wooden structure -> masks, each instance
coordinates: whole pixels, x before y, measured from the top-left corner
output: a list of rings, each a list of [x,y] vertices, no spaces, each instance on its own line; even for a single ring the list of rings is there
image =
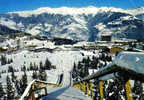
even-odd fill
[[[103,83],[109,79],[113,78],[116,79],[120,79],[118,80],[122,82],[121,83],[122,87],[124,87],[125,96],[124,96],[126,100],[134,100],[133,96],[134,96],[132,92],[129,80],[134,80],[142,82],[144,82],[144,71],[142,70],[144,66],[142,62],[143,62],[144,58],[144,53],[140,52],[121,52],[123,53],[119,53],[118,55],[112,63],[112,64],[107,65],[106,67],[102,68],[98,71],[97,72],[83,78],[79,81],[74,81],[73,84],[74,82],[73,86],[79,89],[80,89],[89,96],[91,96],[92,100],[104,100],[104,85]],[[94,98],[93,95],[94,93],[93,88],[90,88],[92,85],[96,87],[99,91],[99,97],[96,99],[92,99]],[[101,78],[110,75],[111,75],[112,73],[113,77],[110,77],[104,80]],[[96,83],[95,84],[93,81],[95,80]],[[140,93],[140,97],[142,96]],[[92,82],[93,82],[94,83],[90,83]],[[112,91],[114,91],[113,89]]]
[[[33,80],[27,87],[24,92],[20,99],[21,100],[36,100],[42,97],[47,95],[47,87],[61,87],[61,84],[56,84],[48,83],[43,81],[37,80]],[[41,91],[44,90],[44,94],[42,94],[37,97],[35,95],[36,92],[40,92]]]
[[[101,35],[101,41],[111,41],[111,35]]]
[[[112,47],[111,49],[110,47],[110,52],[111,54],[115,54],[120,52],[124,50],[123,49],[119,47]]]

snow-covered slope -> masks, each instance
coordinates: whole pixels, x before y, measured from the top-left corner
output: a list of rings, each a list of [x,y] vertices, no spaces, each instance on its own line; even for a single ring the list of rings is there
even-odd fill
[[[136,9],[131,9],[127,10],[127,12],[134,15],[143,14],[144,14],[144,7],[140,7]]]
[[[137,39],[142,39],[144,38],[143,34],[144,30],[144,25],[143,16],[144,12],[143,7],[136,9],[126,10],[118,8],[109,7],[103,7],[99,8],[91,6],[88,7],[80,8],[67,8],[69,7],[53,8],[45,7],[30,11],[15,12],[11,12],[6,14],[0,14],[0,24],[4,25],[10,28],[20,30],[35,35],[40,34],[44,34],[51,37],[58,37],[76,39],[84,40],[89,41],[95,41],[99,35],[104,34],[111,34],[116,37],[120,38],[121,37]]]
[[[125,10],[120,8],[108,7],[100,7],[100,8],[92,6],[87,6],[89,7],[79,8],[71,8],[65,7],[55,8],[45,7],[39,8],[35,10],[25,11],[13,12],[9,12],[9,14],[14,14],[12,13],[18,14],[22,17],[29,17],[33,15],[38,15],[43,13],[56,14],[71,15],[85,14],[89,15],[87,14],[94,14],[94,15],[98,13],[106,11],[105,12],[111,11],[114,12],[120,12],[127,13],[135,15],[139,14],[144,13],[144,7],[142,7],[135,9],[131,9]]]

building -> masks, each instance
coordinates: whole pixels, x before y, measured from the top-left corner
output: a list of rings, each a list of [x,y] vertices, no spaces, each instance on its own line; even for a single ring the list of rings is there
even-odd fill
[[[101,41],[111,41],[111,35],[109,34],[105,34],[101,35]]]

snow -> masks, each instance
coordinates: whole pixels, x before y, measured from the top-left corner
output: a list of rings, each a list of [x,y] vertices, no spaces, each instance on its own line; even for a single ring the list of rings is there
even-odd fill
[[[5,25],[3,26],[7,26],[7,25],[12,29],[18,30],[16,28],[16,23],[13,21],[5,18],[1,18],[0,20],[0,24]]]
[[[89,75],[90,75],[97,72],[99,70],[95,69],[89,69],[88,72],[89,70]]]
[[[35,26],[31,29],[27,29],[26,32],[33,34],[31,35],[36,35],[40,33],[41,31],[42,26],[38,25],[36,26]]]
[[[122,52],[118,54],[112,62],[113,63],[109,63],[106,67],[102,68],[100,68],[97,72],[96,70],[96,74],[98,72],[100,72],[104,70],[108,69],[114,65],[116,65],[122,68],[124,68],[137,72],[135,73],[139,73],[144,74],[144,69],[143,71],[144,67],[144,52]],[[114,74],[112,74],[114,73],[110,74],[100,77],[100,80],[106,80],[114,78]],[[95,74],[94,72],[92,75]],[[132,81],[131,83],[133,84]]]
[[[102,23],[100,23],[96,25],[95,28],[97,28],[98,30],[102,30],[107,26]]]
[[[20,69],[20,65],[21,66],[25,63],[26,66],[29,67],[30,62],[34,62],[37,64],[39,64],[40,61],[44,62],[44,61],[47,57],[52,63],[54,65],[58,68],[57,69],[46,71],[48,77],[47,81],[50,83],[57,83],[58,79],[59,79],[58,76],[63,73],[62,87],[60,88],[48,88],[48,91],[49,95],[45,98],[46,100],[49,98],[54,98],[51,100],[55,100],[56,98],[60,100],[69,100],[67,99],[78,100],[80,99],[85,100],[90,100],[90,98],[86,96],[80,91],[72,87],[72,83],[71,70],[72,72],[74,62],[77,63],[78,63],[78,61],[82,60],[83,57],[79,51],[56,51],[52,53],[46,52],[36,52],[38,53],[27,51],[29,50],[23,50],[9,55],[5,55],[9,58],[13,58],[14,60],[14,61],[11,65],[15,67],[13,68]],[[32,83],[32,79],[31,74],[32,76],[32,71],[27,71],[28,81],[29,84],[22,97],[24,97],[28,91]],[[6,76],[9,75],[10,77],[11,73],[6,73],[8,74],[2,74],[2,79],[0,79],[4,82],[2,83],[6,83]],[[20,79],[23,74],[23,72],[19,71],[20,72],[15,72],[15,75],[19,77],[17,78]],[[0,66],[2,67],[1,71],[5,69],[6,71],[8,67],[8,65],[3,65],[5,66]],[[25,58],[24,56],[25,54]]]
[[[126,12],[122,9],[120,8],[108,7],[110,8],[106,7],[102,7],[98,8],[93,6],[87,6],[89,7],[77,8],[71,8],[65,7],[55,8],[45,7],[39,8],[36,10],[25,11],[13,12],[9,12],[10,14],[12,13],[16,13],[23,17],[26,17],[34,15],[38,15],[43,13],[58,14],[69,15],[73,15],[86,14],[86,15],[90,14],[94,14],[98,13],[111,11],[116,12],[120,12],[118,11],[122,12]]]
[[[121,20],[131,20],[138,19],[136,17],[132,16],[124,16],[119,19]]]
[[[47,55],[49,59],[52,63],[54,66],[55,64],[57,68],[56,71],[52,72],[50,70],[48,77],[51,75],[51,77],[47,80],[49,80],[48,82],[53,79],[53,80],[57,80],[57,78],[54,78],[54,73],[57,74],[63,73],[64,77],[63,75],[62,88],[48,88],[48,94],[49,92],[48,96],[45,97],[44,100],[48,100],[46,99],[51,98],[53,100],[57,99],[62,100],[69,100],[67,99],[78,100],[80,99],[85,100],[90,100],[90,98],[86,96],[80,91],[72,87],[70,86],[72,86],[72,82],[71,73],[73,67],[73,63],[76,62],[76,63],[83,58],[80,52],[78,51],[58,51],[57,53],[57,51],[51,54],[51,53],[46,54],[46,52],[37,53],[43,58]],[[31,53],[27,51],[24,51],[20,53],[23,54],[28,54],[25,56],[31,56]],[[33,57],[34,57],[33,60],[35,61],[34,59],[35,57],[34,56],[35,55],[33,52]],[[30,60],[30,59],[31,58],[27,59]]]
[[[35,39],[31,40],[27,41],[29,40],[23,41],[26,43],[23,45],[28,46],[37,46],[35,47],[36,49],[41,48],[47,48],[54,49],[55,48],[54,43],[55,42],[45,41],[47,40],[43,41],[42,41]]]
[[[136,15],[144,13],[144,7],[139,7],[141,8],[133,9],[128,9],[127,12],[131,14]]]
[[[103,81],[115,78],[114,74],[109,74],[104,76],[99,78],[99,80],[105,80]]]
[[[36,81],[34,80],[30,83],[29,84],[21,97],[20,100],[23,100],[24,97],[28,95],[27,94],[29,91],[31,87],[31,85]]]
[[[138,73],[140,73],[144,74],[144,69],[143,71],[144,65],[144,52],[123,52],[119,54],[114,61],[113,64],[117,64],[116,65],[130,69]]]
[[[2,68],[1,71],[3,70],[7,70],[9,65],[11,65],[15,68],[20,70],[21,66],[25,65],[28,68],[30,64],[30,62],[34,63],[35,61],[36,65],[39,65],[39,63],[41,60],[44,64],[44,60],[45,62],[46,58],[50,58],[49,59],[52,63],[52,65],[54,65],[59,69],[63,68],[63,66],[70,65],[66,67],[70,68],[65,70],[71,70],[72,66],[73,68],[73,63],[76,62],[77,62],[83,58],[80,52],[78,51],[55,51],[54,53],[44,52],[31,52],[26,50],[22,50],[24,51],[19,52],[9,55],[6,56],[9,58],[15,59],[14,60],[12,64],[8,64],[0,67]]]
[[[12,20],[9,16],[7,19],[3,18],[0,19],[0,23],[10,28],[14,29],[14,28],[19,30],[24,31],[33,35],[42,34],[47,34],[51,36],[52,37],[59,37],[72,39],[83,40],[89,40],[92,32],[88,32],[92,30],[93,26],[95,24],[95,26],[94,27],[97,28],[98,36],[105,33],[109,34],[113,34],[113,36],[119,36],[119,32],[120,33],[128,28],[128,25],[121,26],[120,28],[116,27],[110,28],[106,27],[109,25],[103,25],[103,21],[104,20],[95,22],[95,23],[91,24],[89,23],[93,23],[90,21],[99,16],[95,16],[98,15],[101,13],[106,13],[108,14],[107,18],[112,14],[114,14],[111,12],[118,12],[125,13],[129,14],[130,13],[126,10],[118,8],[108,7],[103,7],[97,8],[99,7],[87,6],[89,7],[77,8],[70,8],[66,7],[54,8],[45,7],[36,9],[36,10],[27,11],[11,12],[7,15],[14,16],[13,14],[18,14],[19,16],[17,17],[27,17],[27,18],[31,17],[32,19],[43,13],[47,14],[54,15],[53,17],[55,19],[59,13],[63,17],[62,19],[54,20],[60,24],[56,25],[53,24],[55,24],[53,19],[51,20],[53,21],[48,21],[45,19],[44,18],[42,22],[31,23],[31,21],[27,23],[26,21],[20,22],[22,21],[16,22],[12,21]],[[118,20],[116,20],[107,24],[114,24],[119,25],[124,20],[128,20],[126,19],[133,21],[133,19],[136,19],[136,17],[127,15],[128,16],[122,17]],[[138,28],[134,25],[130,27]],[[121,35],[125,37],[125,34],[124,33]],[[44,16],[42,16],[46,18],[48,17]],[[21,18],[24,19],[26,18]]]
[[[99,30],[98,35],[99,39],[101,36],[101,35],[105,34],[106,35],[111,35],[112,34],[112,30],[110,30],[107,28],[105,27],[107,26],[102,23],[98,23],[100,24],[95,25],[95,28]],[[107,23],[110,24],[112,23]]]
[[[42,99],[45,100],[49,100],[47,99],[54,100],[81,100],[79,99],[84,100],[91,100],[90,97],[85,96],[82,92],[77,89],[72,87],[72,79],[71,72],[64,71],[64,75],[63,79],[62,88],[60,88],[48,89],[48,93],[49,92],[47,96]]]
[[[109,22],[108,25],[114,25],[112,24],[117,25],[122,24],[122,22],[120,21],[111,21],[113,22]]]
[[[93,51],[84,51],[84,50],[81,50],[80,52],[83,53],[85,56],[92,56],[95,55],[96,56],[96,54],[93,53]],[[95,51],[98,52],[98,51]],[[98,56],[98,55],[97,55]]]

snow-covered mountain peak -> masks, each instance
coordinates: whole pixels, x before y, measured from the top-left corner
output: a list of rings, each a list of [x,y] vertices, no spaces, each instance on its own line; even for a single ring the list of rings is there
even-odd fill
[[[99,12],[105,12],[109,11],[116,12],[125,12],[124,10],[120,8],[108,7],[102,7],[98,8],[93,6],[87,6],[89,7],[77,8],[73,8],[65,7],[55,8],[45,7],[39,8],[35,10],[24,11],[14,12],[8,12],[11,14],[16,13],[14,14],[18,14],[23,17],[27,17],[33,15],[38,15],[44,13],[57,14],[68,15],[72,15],[87,14],[95,14]]]
[[[140,7],[136,9],[131,9],[127,10],[127,12],[133,15],[144,14],[144,7]]]
[[[27,11],[15,12],[11,12],[7,14],[4,14],[0,15],[0,24],[9,27],[7,28],[16,29],[22,31],[24,31],[33,35],[37,35],[42,34],[46,35],[50,37],[54,37],[69,38],[79,40],[91,41],[95,41],[97,38],[99,34],[105,34],[109,33],[116,37],[121,38],[126,37],[134,39],[140,39],[144,38],[143,36],[144,28],[143,22],[144,16],[144,7],[139,8],[135,9],[125,9],[110,7],[100,7],[100,8],[92,6],[87,6],[89,7],[77,8],[71,8],[67,7],[53,8],[47,7],[39,8],[35,10]]]

